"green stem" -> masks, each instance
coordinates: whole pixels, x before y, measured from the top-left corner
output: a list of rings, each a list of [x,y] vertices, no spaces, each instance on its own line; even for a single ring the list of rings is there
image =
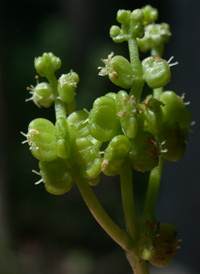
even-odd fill
[[[149,274],[148,264],[147,261],[143,260],[138,256],[134,256],[136,255],[132,253],[127,253],[126,256],[132,268],[134,274]]]
[[[151,56],[153,56],[162,57],[164,49],[164,44],[162,44],[159,46],[151,49]]]
[[[136,39],[130,38],[128,40],[129,53],[130,55],[130,60],[133,70],[133,74],[135,77],[133,84],[130,91],[130,95],[134,95],[136,99],[136,102],[138,102],[141,96],[142,91],[144,83],[143,77],[143,73],[140,59],[139,58],[139,53]]]
[[[121,191],[122,199],[123,209],[127,231],[134,241],[138,241],[138,227],[135,209],[133,190],[132,179],[132,172],[131,165],[129,162],[125,162],[123,166],[122,167],[120,174]],[[137,249],[133,251],[135,252],[127,252],[126,255],[134,273],[137,274],[147,274],[149,273],[148,269],[148,265],[146,261],[142,260],[139,256],[139,253]]]
[[[158,166],[157,166],[153,169],[151,171],[149,179],[149,183],[146,196],[144,208],[144,214],[148,214],[152,216],[154,216],[154,213],[156,205],[157,199],[160,183],[161,176],[162,172],[162,168],[163,162],[161,157],[160,157]]]
[[[142,77],[143,73],[141,63],[139,57],[139,53],[136,39],[130,38],[128,39],[128,43],[130,58],[130,62],[132,66],[134,74],[134,76],[139,77],[139,78]]]
[[[55,110],[56,120],[61,117],[66,117],[66,110],[64,104],[60,99],[56,99],[55,102]]]
[[[159,99],[161,94],[162,94],[163,90],[163,87],[159,88],[153,89],[153,97]]]
[[[132,238],[135,242],[138,238],[138,233],[137,220],[135,211],[134,198],[133,192],[132,177],[132,171],[131,166],[129,162],[125,162],[123,166],[122,167],[120,174],[121,192],[122,198],[123,210],[125,219],[126,227],[128,233]]]
[[[55,100],[55,106],[54,104],[55,110],[56,120],[61,117],[66,117],[67,113],[66,115],[66,109],[64,104],[61,100],[56,97],[58,97],[58,93],[57,88],[58,81],[55,76],[55,74],[51,74],[53,75],[48,76],[48,79],[53,89],[54,95],[56,99]]]
[[[78,188],[81,194],[83,199],[94,217],[100,225],[114,241],[120,245],[124,250],[128,251],[132,251],[136,248],[134,242],[129,235],[128,235],[118,226],[117,226],[105,211],[99,202],[92,189],[89,185],[86,179],[82,178],[78,173],[78,171],[74,172],[74,178]]]

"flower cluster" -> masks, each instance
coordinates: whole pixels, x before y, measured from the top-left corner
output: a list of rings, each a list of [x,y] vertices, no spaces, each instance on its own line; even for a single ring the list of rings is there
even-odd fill
[[[56,115],[56,123],[42,118],[35,119],[29,124],[26,136],[31,152],[35,158],[39,160],[40,175],[47,191],[57,195],[62,194],[70,190],[76,180],[74,174],[78,173],[83,178],[87,180],[88,184],[93,186],[99,183],[101,172],[110,177],[120,174],[122,168],[127,162],[131,163],[133,169],[139,172],[153,171],[162,162],[166,161],[175,162],[182,158],[184,154],[190,127],[190,113],[183,100],[184,96],[178,96],[175,92],[167,90],[163,91],[163,87],[171,80],[171,66],[175,64],[170,64],[171,58],[168,62],[162,58],[163,46],[169,40],[170,34],[169,26],[164,23],[155,25],[158,15],[157,10],[149,6],[132,11],[120,10],[117,14],[117,20],[122,26],[111,26],[110,35],[114,42],[120,43],[126,41],[128,42],[130,54],[130,61],[124,57],[110,53],[106,59],[102,59],[105,67],[100,67],[99,76],[108,76],[111,82],[119,87],[118,93],[109,92],[95,100],[91,110],[75,110],[76,104],[75,93],[79,79],[78,74],[72,70],[68,73],[62,75],[57,80],[54,73],[61,67],[61,60],[52,53],[46,53],[35,59],[35,69],[40,76],[48,78],[48,82],[37,83],[35,87],[31,86],[31,98],[37,106],[50,107],[54,102]],[[151,211],[150,218],[143,215],[140,227],[140,234],[139,243],[140,257],[144,260],[148,260],[153,264],[159,266],[166,265],[171,261],[177,247],[176,234],[175,228],[168,224],[158,224],[155,220]],[[143,87],[145,83],[152,89],[152,93],[148,95],[145,99],[141,99]],[[151,51],[151,55],[143,60],[139,59],[138,48],[142,51]]]

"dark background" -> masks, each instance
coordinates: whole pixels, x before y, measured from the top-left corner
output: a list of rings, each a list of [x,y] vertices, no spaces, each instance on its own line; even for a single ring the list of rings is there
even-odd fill
[[[171,223],[176,227],[183,242],[173,262],[168,268],[162,269],[151,268],[151,273],[192,274],[199,273],[200,265],[199,255],[200,233],[200,211],[199,148],[199,126],[200,80],[199,71],[200,55],[199,14],[200,2],[196,0],[130,1],[60,0],[56,1],[48,0],[10,1],[2,0],[0,6],[0,28],[1,32],[0,53],[0,120],[1,124],[0,145],[0,273],[59,274],[125,274],[131,272],[122,250],[112,241],[92,218],[75,187],[68,193],[57,198],[45,192],[43,185],[35,186],[34,184],[39,178],[31,172],[32,168],[38,170],[37,162],[31,155],[26,145],[22,146],[23,137],[19,132],[26,132],[28,123],[36,117],[45,117],[54,120],[54,113],[52,109],[39,109],[31,102],[25,104],[24,100],[28,97],[26,87],[35,83],[33,61],[35,57],[40,55],[45,51],[51,51],[61,58],[63,65],[60,74],[68,72],[71,68],[80,75],[80,83],[77,90],[77,107],[90,109],[95,98],[110,91],[116,91],[115,87],[109,83],[107,79],[98,76],[97,67],[102,64],[100,59],[106,57],[111,51],[128,56],[126,44],[114,44],[109,37],[109,29],[112,24],[117,24],[115,17],[118,9],[134,9],[150,4],[159,9],[159,22],[166,22],[170,24],[172,35],[170,42],[166,47],[165,54],[166,60],[173,56],[180,64],[172,68],[172,81],[165,89],[171,89],[180,95],[186,93],[186,101],[192,102],[188,107],[192,114],[192,120],[197,122],[190,136],[185,156],[178,163],[166,164],[163,173],[156,214],[158,221]],[[103,205],[118,223],[124,227],[120,199],[118,177],[111,181],[103,177],[102,183],[94,189]],[[134,184],[138,208],[140,208],[148,174],[143,176],[134,173]]]

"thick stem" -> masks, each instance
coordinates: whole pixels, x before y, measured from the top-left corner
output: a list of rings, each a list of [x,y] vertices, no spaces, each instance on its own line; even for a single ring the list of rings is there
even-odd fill
[[[133,69],[133,74],[135,78],[133,82],[133,84],[130,91],[130,95],[134,95],[136,99],[136,102],[138,102],[141,96],[142,91],[144,83],[143,77],[143,73],[140,59],[139,58],[139,53],[136,39],[130,38],[129,37],[128,44],[130,57],[130,61]]]
[[[139,53],[136,39],[130,38],[128,40],[128,44],[130,57],[130,61],[133,69],[134,75],[135,76],[140,78],[141,76],[142,78],[143,73],[141,63],[139,57]]]
[[[134,274],[149,274],[149,272],[148,263],[140,258],[139,256],[135,256],[135,254],[134,254],[130,252],[131,253],[127,253],[126,256],[132,268]]]
[[[118,226],[117,226],[105,211],[99,202],[92,189],[89,185],[86,179],[82,178],[78,173],[78,171],[74,172],[74,178],[78,188],[81,194],[83,199],[94,217],[100,225],[114,241],[120,245],[124,250],[128,251],[132,251],[136,248],[134,242],[129,235],[128,235]]]
[[[146,196],[144,208],[144,214],[148,214],[152,216],[154,216],[154,213],[156,205],[157,199],[160,183],[161,176],[162,172],[162,168],[163,162],[161,157],[160,157],[158,166],[157,166],[152,170],[151,171],[149,179],[149,183]]]
[[[125,162],[123,166],[122,167],[120,174],[121,192],[122,198],[123,210],[125,219],[126,227],[128,233],[132,238],[135,242],[138,238],[138,231],[136,214],[135,210],[134,197],[133,193],[132,176],[132,171],[131,166],[129,162]]]

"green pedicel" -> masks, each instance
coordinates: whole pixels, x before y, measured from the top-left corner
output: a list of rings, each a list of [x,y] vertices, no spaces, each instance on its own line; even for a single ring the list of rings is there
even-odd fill
[[[90,180],[94,179],[100,175],[101,171],[102,158],[101,157],[99,147],[92,142],[90,138],[84,137],[86,138],[77,138],[75,141],[73,148],[73,156],[72,156],[79,168],[82,176],[87,179]]]

